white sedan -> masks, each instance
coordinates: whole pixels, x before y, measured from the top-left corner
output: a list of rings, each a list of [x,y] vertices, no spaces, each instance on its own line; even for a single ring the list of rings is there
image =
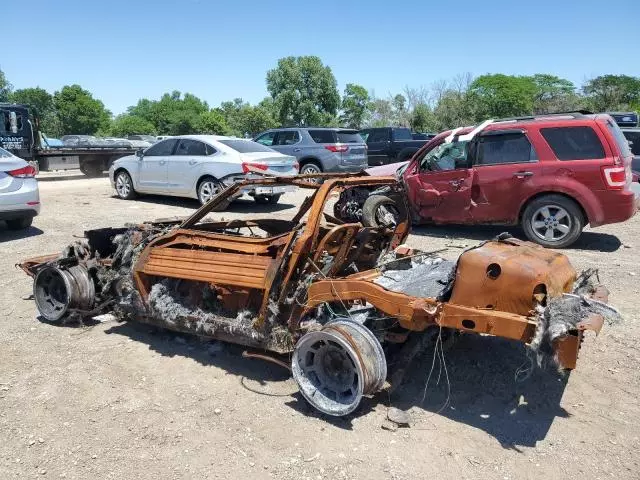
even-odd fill
[[[226,186],[246,178],[254,173],[279,176],[294,175],[298,173],[298,165],[295,157],[284,155],[270,148],[247,139],[208,135],[187,135],[167,138],[149,147],[133,156],[122,157],[114,162],[109,171],[111,183],[120,199],[133,199],[137,193],[167,195],[194,198],[199,200],[201,204],[206,203]],[[250,194],[258,203],[277,203],[281,195],[292,187],[258,187],[242,192]],[[220,209],[227,207],[223,204]]]
[[[5,221],[9,229],[15,230],[26,229],[31,225],[33,218],[40,213],[40,203],[38,183],[35,177],[36,169],[26,161],[1,148],[0,149],[0,219]]]

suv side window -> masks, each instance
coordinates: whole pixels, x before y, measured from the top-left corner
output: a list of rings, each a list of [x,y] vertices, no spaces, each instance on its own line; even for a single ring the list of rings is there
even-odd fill
[[[300,134],[296,131],[282,131],[277,134],[276,144],[282,146],[292,145],[298,143],[300,140]]]
[[[308,130],[309,134],[312,138],[315,143],[323,144],[324,143],[336,143],[336,139],[334,133],[336,132],[329,130]]]
[[[478,144],[475,165],[490,165],[519,163],[537,161],[538,158],[532,145],[524,133],[520,132],[515,132],[511,133],[491,134],[480,136]]]
[[[274,140],[277,134],[277,132],[267,132],[256,139],[256,142],[266,146],[271,146],[274,144]]]
[[[605,157],[605,151],[597,135],[591,127],[587,126],[575,126],[571,127],[563,127],[541,128],[540,132],[551,148],[559,160],[601,159]]]
[[[174,155],[202,156],[206,156],[206,149],[205,144],[199,141],[188,139],[182,139],[179,144]]]
[[[161,141],[147,148],[144,152],[144,156],[169,156],[171,155],[178,140],[176,139],[166,139],[168,140]]]

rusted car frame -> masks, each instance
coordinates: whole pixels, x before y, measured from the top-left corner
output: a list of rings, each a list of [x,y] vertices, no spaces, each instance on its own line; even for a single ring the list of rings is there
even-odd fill
[[[345,415],[357,407],[362,396],[380,390],[386,378],[388,356],[407,357],[400,344],[435,327],[440,332],[470,332],[494,335],[526,343],[540,357],[555,360],[561,368],[574,368],[584,330],[600,331],[603,318],[618,313],[603,302],[602,290],[593,285],[591,275],[577,276],[566,256],[505,236],[464,252],[455,263],[400,246],[409,233],[410,223],[401,185],[394,178],[350,175],[310,176],[253,179],[233,185],[181,222],[169,221],[85,232],[86,240],[70,245],[63,253],[26,260],[20,266],[34,278],[34,296],[40,313],[51,322],[111,311],[124,320],[133,320],[292,356],[292,371],[303,395],[315,408],[332,415]],[[307,189],[312,192],[291,220],[273,218],[223,221],[207,220],[218,203],[227,202],[246,186],[273,186],[285,184]],[[394,199],[396,216],[392,223],[366,226],[344,207],[355,187],[366,196],[382,191]],[[332,215],[327,210],[331,201],[337,199]],[[313,183],[318,176],[325,182]]]

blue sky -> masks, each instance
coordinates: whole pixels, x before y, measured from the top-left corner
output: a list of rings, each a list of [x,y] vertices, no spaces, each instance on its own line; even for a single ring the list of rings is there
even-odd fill
[[[265,74],[284,55],[317,55],[332,69],[342,92],[346,83],[358,83],[382,97],[401,91],[406,86],[419,87],[466,72],[476,75],[487,73],[528,74],[547,72],[562,76],[579,85],[587,78],[607,73],[640,76],[640,0],[595,1],[591,0],[481,1],[434,2],[402,0],[357,2],[328,0],[224,1],[205,0],[91,1],[3,0],[0,12],[3,46],[0,50],[0,67],[16,88],[39,86],[52,92],[66,84],[78,83],[90,91],[115,113],[121,113],[141,97],[154,98],[174,89],[195,94],[214,106],[239,96],[253,103],[266,96]]]

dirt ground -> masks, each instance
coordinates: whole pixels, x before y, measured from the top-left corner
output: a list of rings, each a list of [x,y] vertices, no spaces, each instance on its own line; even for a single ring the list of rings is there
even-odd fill
[[[325,417],[310,409],[299,395],[295,384],[283,368],[241,356],[242,349],[133,324],[109,321],[88,327],[56,326],[38,320],[33,301],[21,299],[31,294],[31,280],[13,265],[26,257],[59,251],[84,230],[191,213],[197,204],[189,200],[147,197],[127,202],[113,197],[107,178],[55,177],[40,182],[43,211],[28,232],[13,233],[0,224],[0,404],[0,478],[127,479],[276,478],[289,479],[465,479],[640,478],[640,401],[640,371],[638,298],[640,291],[640,215],[628,223],[587,230],[575,248],[565,250],[576,268],[599,267],[601,280],[612,290],[610,300],[625,316],[624,324],[605,328],[596,339],[592,334],[583,343],[578,368],[567,377],[538,369],[526,382],[515,382],[515,372],[526,360],[524,346],[499,339],[465,334],[446,355],[446,370],[437,386],[433,377],[422,402],[426,378],[433,359],[429,351],[415,363],[405,386],[391,397],[386,391],[366,400],[356,413],[345,420]],[[444,257],[455,258],[463,247],[491,238],[504,228],[429,228],[416,229],[407,243],[429,251],[447,247]],[[303,195],[287,194],[277,206],[257,206],[250,200],[235,202],[223,218],[250,216],[257,211],[265,215],[292,216]],[[411,410],[413,426],[392,432],[381,428],[389,405]],[[450,388],[449,405],[441,409]]]

